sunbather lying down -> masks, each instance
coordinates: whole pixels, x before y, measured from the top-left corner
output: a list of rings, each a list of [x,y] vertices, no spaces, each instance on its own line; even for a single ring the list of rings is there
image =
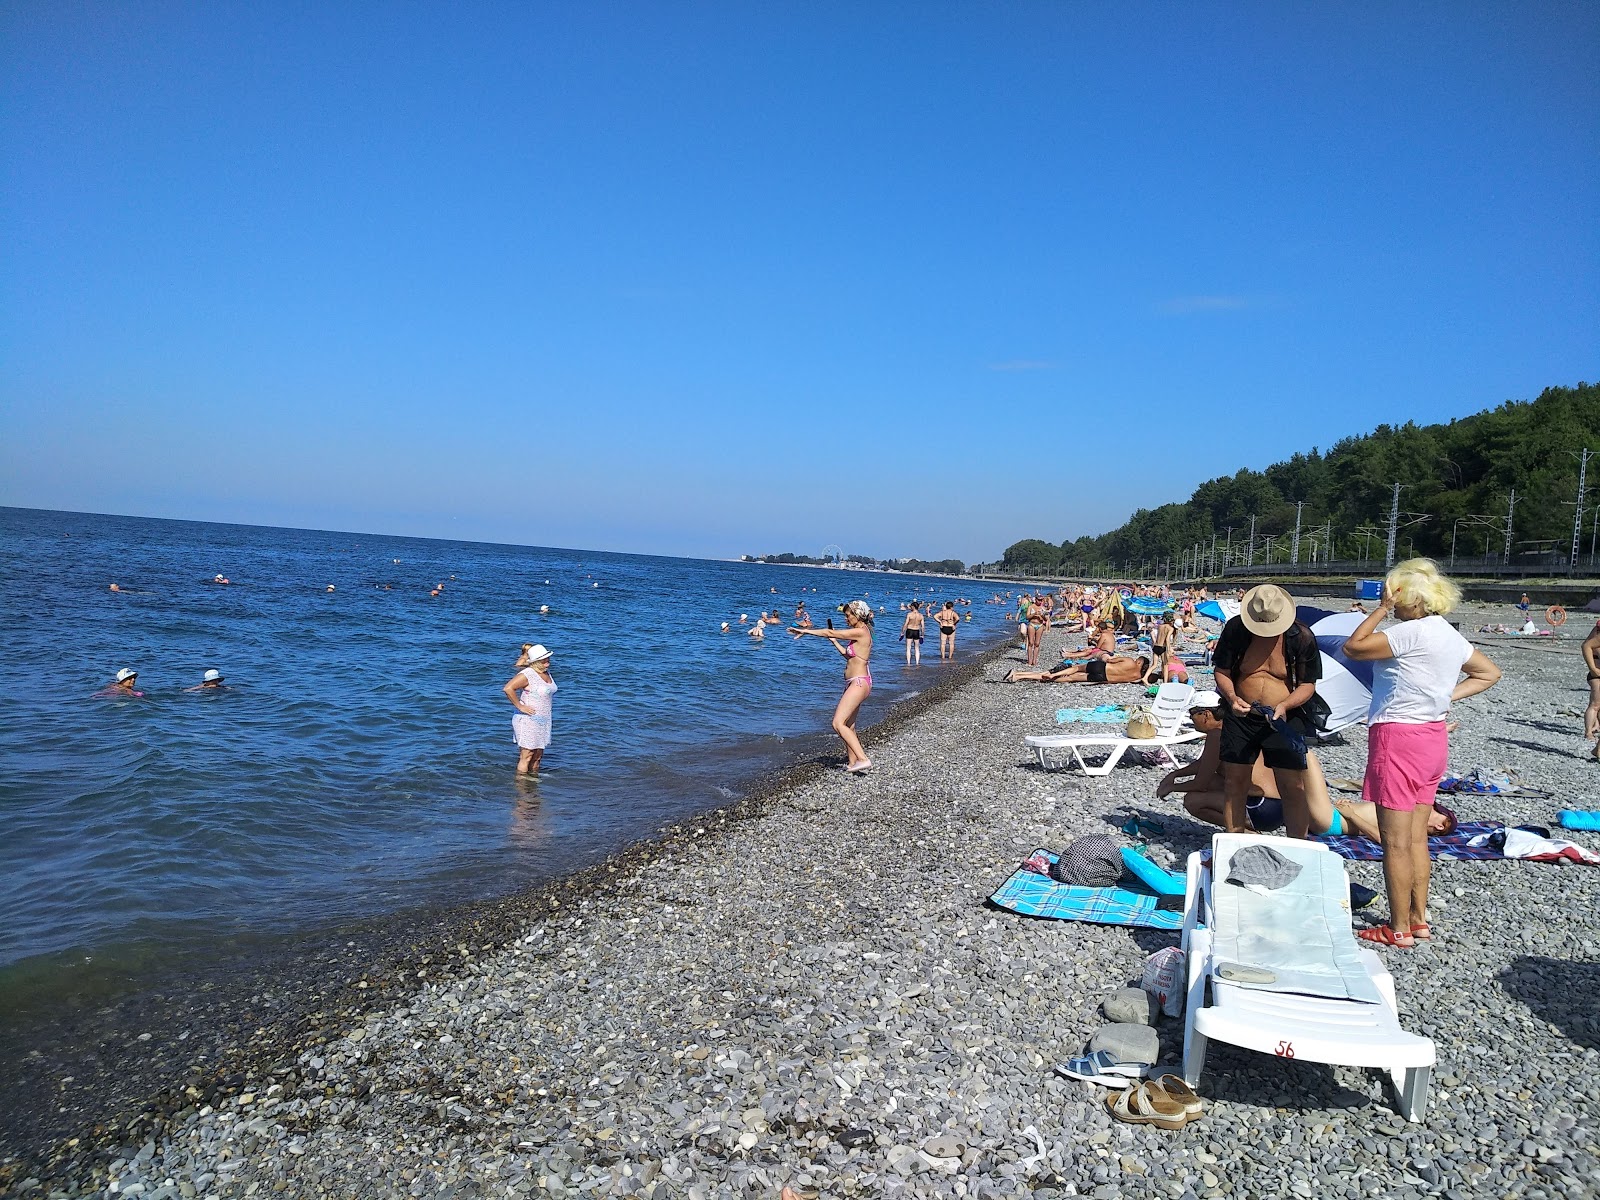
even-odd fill
[[[1045,682],[1119,684],[1140,682],[1149,669],[1150,659],[1146,656],[1138,658],[1115,657],[1093,660],[1054,671],[1028,672],[1011,671],[1002,682],[1019,682],[1024,681]]]

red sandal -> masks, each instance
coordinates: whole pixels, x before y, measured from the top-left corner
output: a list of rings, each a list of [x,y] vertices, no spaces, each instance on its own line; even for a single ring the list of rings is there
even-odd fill
[[[1431,940],[1431,927],[1429,923],[1424,922],[1412,926],[1410,931],[1413,937],[1417,940]]]
[[[1410,932],[1398,933],[1390,925],[1381,925],[1357,931],[1357,937],[1367,941],[1397,948],[1413,948],[1415,944],[1415,937]]]

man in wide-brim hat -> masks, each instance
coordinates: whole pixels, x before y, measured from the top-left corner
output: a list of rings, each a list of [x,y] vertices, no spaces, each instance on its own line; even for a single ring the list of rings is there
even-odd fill
[[[1313,726],[1298,710],[1315,694],[1315,685],[1322,675],[1321,653],[1311,629],[1296,620],[1294,599],[1278,585],[1263,584],[1250,589],[1241,600],[1240,613],[1225,624],[1214,653],[1214,676],[1224,706],[1220,748],[1224,785],[1224,818],[1228,832],[1250,833],[1245,801],[1257,755],[1274,774],[1282,802],[1286,834],[1302,839],[1308,835],[1309,813],[1306,797],[1306,740]]]

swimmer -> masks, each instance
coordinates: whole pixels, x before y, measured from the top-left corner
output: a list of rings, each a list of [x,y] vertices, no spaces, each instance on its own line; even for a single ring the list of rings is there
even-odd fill
[[[113,582],[109,585],[109,591],[115,593],[120,593],[122,590],[117,583]]]
[[[539,612],[542,614],[548,614],[550,610],[549,606],[546,604],[540,606]]]
[[[220,573],[215,575],[211,583],[219,585],[230,585],[230,580]]]
[[[99,692],[95,694],[96,698],[135,697],[142,698],[144,694],[136,689],[137,673],[134,669],[124,668],[118,671],[113,682],[109,683]]]
[[[326,586],[326,592],[332,593],[336,590],[334,585],[330,584]]]
[[[221,672],[215,669],[209,669],[204,673],[201,684],[185,689],[186,692],[195,692],[221,690],[232,690],[224,683],[224,677]]]
[[[730,630],[730,623],[726,621],[721,623],[721,632],[725,633]]]
[[[761,620],[752,625],[747,632],[749,637],[756,640],[764,640],[766,622]]]

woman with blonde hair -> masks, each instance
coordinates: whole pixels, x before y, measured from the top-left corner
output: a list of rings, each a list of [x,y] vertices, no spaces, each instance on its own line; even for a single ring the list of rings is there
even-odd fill
[[[832,727],[845,743],[848,755],[846,770],[852,773],[864,772],[872,766],[855,732],[855,723],[860,707],[871,691],[870,657],[873,643],[873,613],[870,605],[858,598],[842,608],[848,625],[845,630],[826,629],[791,627],[789,632],[797,638],[808,635],[829,639],[845,661],[845,685],[834,714]]]
[[[1375,662],[1373,694],[1369,712],[1369,749],[1362,796],[1375,806],[1390,910],[1390,924],[1358,931],[1362,939],[1403,949],[1432,937],[1427,911],[1431,866],[1426,837],[1438,786],[1447,768],[1448,746],[1446,719],[1452,702],[1487,690],[1502,678],[1499,669],[1443,618],[1459,604],[1460,592],[1431,559],[1419,558],[1397,564],[1386,576],[1380,601],[1347,640],[1342,651],[1347,658]],[[1396,622],[1380,633],[1376,626],[1391,614]]]
[[[515,666],[520,670],[502,688],[517,712],[513,717],[514,738],[519,748],[519,760],[516,772],[519,776],[537,775],[544,750],[551,741],[553,696],[558,687],[549,672],[552,653],[541,644],[523,644]]]

